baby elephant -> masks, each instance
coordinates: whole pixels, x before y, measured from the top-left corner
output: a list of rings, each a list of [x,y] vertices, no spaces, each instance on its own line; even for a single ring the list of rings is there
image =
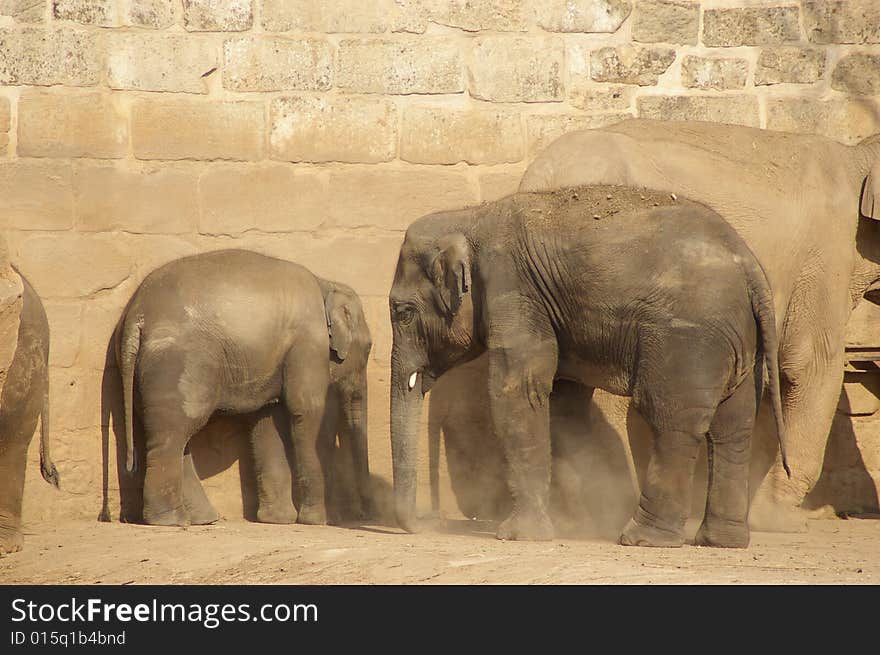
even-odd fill
[[[186,257],[169,263],[149,274],[129,302],[115,334],[116,353],[123,384],[128,471],[134,469],[133,410],[135,383],[139,392],[139,408],[145,432],[146,459],[143,517],[146,523],[156,525],[210,524],[218,518],[198,479],[187,444],[215,412],[247,414],[280,400],[290,421],[300,505],[298,515],[290,498],[281,497],[262,469],[273,464],[257,440],[252,440],[258,485],[258,519],[265,522],[322,524],[326,521],[323,455],[332,444],[321,444],[321,434],[329,438],[321,423],[338,424],[340,438],[349,440],[359,492],[366,495],[369,483],[366,420],[366,368],[371,342],[359,297],[347,286],[319,278],[300,265],[246,250],[223,250]],[[332,407],[340,416],[325,417],[325,409]]]
[[[744,547],[748,544],[748,472],[751,434],[762,389],[764,359],[767,366],[780,446],[784,441],[780,402],[776,331],[771,292],[760,265],[740,237],[719,215],[704,206],[667,194],[629,188],[599,186],[540,193],[520,193],[477,207],[425,216],[408,227],[389,298],[393,331],[391,423],[396,512],[402,528],[413,529],[417,454],[416,431],[423,395],[443,372],[488,350],[489,406],[492,424],[504,450],[514,509],[496,532],[501,539],[548,539],[553,533],[548,514],[551,460],[549,398],[555,378],[629,397],[655,433],[655,444],[638,508],[619,538],[624,545],[681,546],[690,499],[693,472],[700,442],[707,438],[710,473],[706,512],[696,540],[701,545]]]

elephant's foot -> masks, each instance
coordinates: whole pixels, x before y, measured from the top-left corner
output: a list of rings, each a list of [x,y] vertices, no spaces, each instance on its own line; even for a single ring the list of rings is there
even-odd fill
[[[202,507],[189,510],[189,519],[191,525],[209,525],[217,522],[220,518],[219,514],[210,504]]]
[[[144,524],[158,526],[179,526],[183,527],[191,524],[190,516],[183,508],[165,509],[160,510],[145,506],[143,513]]]
[[[13,553],[21,551],[23,546],[23,536],[21,532],[16,530],[11,532],[0,535],[0,557]]]
[[[286,506],[278,504],[272,505],[261,505],[257,511],[257,521],[262,523],[279,524],[293,524],[297,522],[298,514],[292,503]]]
[[[554,535],[553,525],[547,513],[531,513],[515,512],[500,524],[496,533],[496,537],[501,540],[521,540],[544,541],[552,539]]]
[[[303,504],[300,508],[296,522],[300,524],[313,525],[325,525],[327,521],[326,511],[323,505],[316,504],[310,505]]]
[[[790,533],[802,533],[807,531],[807,513],[800,508],[774,503],[770,501],[761,500],[756,496],[749,511],[749,527],[755,531]]]
[[[681,547],[684,543],[683,533],[663,529],[652,526],[638,524],[634,519],[630,520],[621,533],[619,539],[619,544],[625,546],[663,547],[668,548]]]
[[[750,537],[748,525],[744,522],[735,522],[716,519],[704,518],[695,538],[695,545],[700,546],[727,548],[748,548]]]

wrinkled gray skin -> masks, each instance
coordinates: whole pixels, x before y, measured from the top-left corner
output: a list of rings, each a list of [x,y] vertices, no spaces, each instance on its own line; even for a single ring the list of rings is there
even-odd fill
[[[276,523],[324,524],[326,520],[323,448],[320,437],[329,397],[336,410],[335,422],[342,438],[351,442],[358,486],[364,494],[369,484],[366,419],[366,365],[371,343],[359,298],[349,287],[319,278],[300,265],[245,250],[222,250],[183,258],[162,266],[147,276],[129,303],[115,335],[124,396],[128,470],[134,470],[133,414],[136,387],[139,392],[139,409],[145,431],[146,460],[143,519],[153,525],[208,524],[219,518],[200,485],[187,445],[190,438],[204,426],[215,412],[250,413],[279,400],[286,407],[296,464],[295,476],[301,493],[298,514],[289,498],[279,497],[271,482],[272,455],[253,442],[259,497],[258,520]]]
[[[580,185],[609,184],[638,186],[678,193],[715,210],[737,231],[761,263],[773,291],[780,346],[784,419],[787,427],[791,478],[782,469],[777,449],[763,448],[773,440],[759,437],[753,465],[758,475],[749,519],[754,530],[805,531],[807,514],[799,507],[821,475],[827,442],[843,379],[846,323],[854,306],[880,283],[880,134],[847,147],[826,138],[704,122],[672,122],[634,119],[601,129],[572,132],[561,137],[539,153],[522,178],[519,191],[539,191]]]
[[[619,538],[623,545],[681,546],[699,443],[708,443],[710,476],[705,515],[695,542],[704,546],[745,547],[748,543],[748,473],[750,440],[763,380],[762,365],[765,358],[781,445],[784,441],[778,383],[777,345],[771,293],[763,272],[746,245],[719,215],[695,203],[625,187],[594,187],[540,194],[518,194],[474,208],[425,216],[410,226],[403,243],[389,300],[394,338],[391,361],[391,432],[396,508],[399,525],[408,530],[415,529],[416,429],[423,396],[441,373],[488,350],[488,384],[492,422],[506,455],[513,510],[496,531],[501,539],[551,539],[549,508],[550,470],[549,397],[555,378],[629,397],[655,433],[655,445],[638,508]]]
[[[23,294],[16,349],[3,386],[0,398],[0,555],[20,551],[23,542],[21,525],[23,491],[26,474],[27,451],[39,418],[41,418],[40,458],[42,477],[57,488],[59,484],[59,476],[50,456],[48,382],[49,326],[43,306],[32,286],[21,276]],[[0,265],[2,265],[4,247],[0,242]],[[16,275],[21,275],[13,268]]]

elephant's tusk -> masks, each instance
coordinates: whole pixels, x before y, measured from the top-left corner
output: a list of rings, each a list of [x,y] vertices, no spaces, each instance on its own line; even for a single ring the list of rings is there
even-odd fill
[[[415,386],[418,375],[418,372],[413,372],[410,377],[408,382],[409,390],[412,390]]]

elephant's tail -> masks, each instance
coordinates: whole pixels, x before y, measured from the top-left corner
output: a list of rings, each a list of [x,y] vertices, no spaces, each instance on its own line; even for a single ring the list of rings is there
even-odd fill
[[[45,481],[51,484],[56,488],[59,488],[60,482],[60,477],[56,467],[51,459],[50,448],[49,392],[48,384],[46,384],[42,404],[40,422],[40,468],[41,474]]]
[[[439,404],[432,401],[429,406],[428,427],[429,455],[429,474],[431,497],[432,513],[439,515],[439,469],[440,445],[442,422],[442,417],[439,408]]]
[[[128,313],[123,320],[118,342],[119,367],[123,386],[124,413],[126,446],[126,469],[130,474],[135,468],[135,455],[133,433],[134,424],[133,419],[135,365],[140,346],[142,322],[135,319]]]
[[[791,473],[786,456],[786,430],[783,417],[779,362],[778,357],[779,346],[772,293],[764,269],[753,255],[749,253],[747,269],[750,280],[750,294],[753,312],[758,324],[761,346],[768,373],[769,390],[783,467],[790,479]]]

